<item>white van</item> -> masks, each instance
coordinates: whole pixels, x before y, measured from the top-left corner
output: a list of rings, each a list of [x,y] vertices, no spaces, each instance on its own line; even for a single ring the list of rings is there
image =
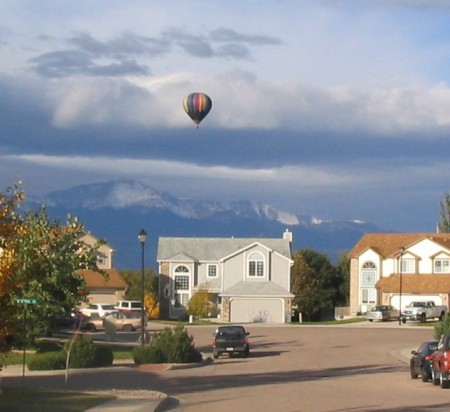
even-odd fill
[[[141,311],[142,309],[141,303],[140,301],[126,300],[119,300],[116,305],[114,309],[121,311]]]

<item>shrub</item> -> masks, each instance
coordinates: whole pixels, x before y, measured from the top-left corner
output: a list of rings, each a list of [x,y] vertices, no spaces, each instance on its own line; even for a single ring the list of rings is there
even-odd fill
[[[151,344],[143,346],[137,347],[133,350],[133,357],[136,364],[149,363],[185,363],[198,362],[202,360],[202,355],[194,346],[193,341],[193,337],[188,335],[183,325],[180,325],[175,328],[166,328],[156,334]]]
[[[27,365],[29,370],[58,370],[65,369],[66,361],[65,353],[62,351],[57,352],[50,352],[44,353],[40,355],[29,361]]]
[[[69,363],[69,367],[74,368],[90,368],[111,366],[113,362],[113,355],[111,347],[95,345],[89,336],[82,334],[76,334],[72,341],[68,341],[65,346],[65,354],[70,350]]]
[[[437,323],[434,327],[435,330],[434,335],[435,339],[440,339],[442,335],[449,333],[450,333],[450,317],[447,313],[443,320]]]

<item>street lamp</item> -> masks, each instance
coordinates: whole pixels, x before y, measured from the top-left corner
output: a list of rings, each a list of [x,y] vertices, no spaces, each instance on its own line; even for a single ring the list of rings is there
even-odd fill
[[[141,345],[144,345],[145,339],[144,329],[145,327],[145,317],[144,294],[144,246],[148,236],[146,231],[142,229],[138,235],[139,242],[141,243]]]
[[[402,257],[406,248],[402,247],[400,248],[399,267],[400,282],[399,291],[399,325],[403,324],[402,323],[402,311],[401,313],[402,307]]]

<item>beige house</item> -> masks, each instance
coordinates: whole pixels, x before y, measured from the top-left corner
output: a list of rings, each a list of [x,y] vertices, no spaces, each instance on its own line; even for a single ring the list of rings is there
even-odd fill
[[[185,317],[189,300],[199,288],[205,288],[212,293],[215,310],[211,315],[219,317],[223,322],[238,322],[243,323],[256,322],[279,323],[290,322],[292,299],[294,295],[290,293],[290,272],[293,262],[291,258],[291,248],[292,234],[286,231],[280,239],[242,238],[178,238],[163,237],[159,239],[157,258],[160,277],[160,309],[162,317],[176,319]]]
[[[350,311],[352,315],[364,313],[376,304],[390,304],[399,309],[403,308],[410,302],[414,300],[432,300],[437,305],[449,305],[450,289],[450,233],[380,233],[364,235],[349,253],[350,263]]]
[[[108,276],[106,278],[100,273],[90,270],[80,270],[79,272],[85,279],[88,295],[88,299],[89,303],[109,303],[114,304],[123,298],[128,286],[116,269],[113,269],[113,259],[114,249],[106,243],[97,250],[96,259],[97,257],[97,266],[101,269],[105,271]],[[99,240],[87,231],[80,239],[85,243],[92,246]]]

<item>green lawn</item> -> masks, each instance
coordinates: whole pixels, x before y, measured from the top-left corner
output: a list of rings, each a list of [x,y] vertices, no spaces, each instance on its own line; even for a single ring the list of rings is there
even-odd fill
[[[63,410],[66,412],[81,412],[115,398],[114,396],[93,394],[34,389],[18,388],[2,388],[0,391],[0,410],[6,412],[15,412],[19,411],[36,412],[60,412]]]

